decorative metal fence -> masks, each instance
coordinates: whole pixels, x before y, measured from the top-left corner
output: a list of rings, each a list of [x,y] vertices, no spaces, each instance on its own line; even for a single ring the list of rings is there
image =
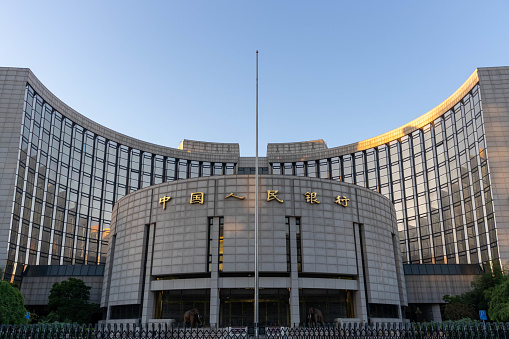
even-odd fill
[[[444,338],[465,339],[469,338],[476,339],[509,338],[509,323],[387,323],[365,324],[341,324],[321,326],[316,328],[304,327],[286,327],[270,326],[260,327],[258,334],[261,339],[342,339],[381,338],[385,339],[404,338],[421,338],[440,339]],[[192,328],[179,326],[169,326],[165,324],[117,324],[92,326],[72,324],[37,324],[33,325],[0,325],[0,338],[57,339],[75,339],[88,338],[92,339],[129,338],[175,339],[251,339],[255,334],[254,327],[224,328],[218,328],[214,326]]]

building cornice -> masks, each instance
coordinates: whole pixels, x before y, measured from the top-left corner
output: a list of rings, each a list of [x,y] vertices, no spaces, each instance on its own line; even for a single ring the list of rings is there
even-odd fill
[[[67,105],[46,88],[30,69],[26,68],[6,68],[8,69],[24,71],[20,73],[26,78],[26,81],[35,91],[39,95],[50,105],[61,114],[80,126],[89,131],[106,139],[131,148],[137,149],[144,152],[148,152],[153,154],[181,159],[216,162],[228,162],[237,163],[239,156],[238,148],[232,147],[232,144],[213,143],[207,142],[209,149],[211,144],[215,145],[214,149],[220,152],[201,152],[194,149],[180,149],[163,146],[136,139],[115,131],[99,124],[86,117]],[[225,150],[224,154],[221,150]]]
[[[472,74],[456,91],[440,104],[425,114],[400,127],[375,137],[354,143],[318,151],[315,148],[312,152],[304,153],[298,151],[301,147],[302,142],[298,143],[294,143],[296,152],[291,152],[291,143],[285,143],[285,153],[266,152],[269,163],[280,162],[292,162],[301,161],[322,159],[349,154],[365,150],[389,143],[394,140],[397,140],[431,123],[451,109],[479,82],[478,72],[477,68]],[[271,150],[279,149],[273,144],[272,144]]]
[[[59,99],[40,82],[30,69],[14,68],[8,69],[17,70],[20,75],[26,76],[26,80],[42,98],[55,109],[63,115],[84,128],[111,141],[145,152],[149,152],[153,154],[176,158],[201,161],[238,163],[240,156],[238,144],[230,143],[217,143],[193,141],[185,141],[178,149],[154,144],[130,137],[121,133],[116,132],[87,118],[67,105]],[[451,109],[480,81],[477,68],[466,81],[449,97],[430,111],[402,126],[372,138],[346,145],[330,148],[321,140],[287,143],[273,143],[267,145],[267,159],[269,163],[280,162],[292,162],[323,159],[349,154],[377,147],[399,139],[431,123]]]

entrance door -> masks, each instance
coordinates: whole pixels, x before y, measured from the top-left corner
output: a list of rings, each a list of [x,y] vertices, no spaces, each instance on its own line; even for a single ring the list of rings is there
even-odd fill
[[[220,289],[220,327],[242,327],[252,325],[254,321],[254,289]],[[259,298],[259,324],[271,326],[289,326],[289,293],[288,289],[260,289]]]

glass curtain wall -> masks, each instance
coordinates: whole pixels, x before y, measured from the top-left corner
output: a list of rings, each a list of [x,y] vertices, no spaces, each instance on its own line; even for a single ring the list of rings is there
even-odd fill
[[[14,194],[7,264],[4,278],[13,281],[19,280],[26,265],[39,265],[104,264],[106,259],[112,209],[116,201],[131,192],[152,185],[168,181],[214,175],[235,174],[236,163],[214,163],[172,158],[131,148],[106,139],[83,128],[58,112],[41,98],[28,84],[26,88],[18,158],[16,186]]]
[[[478,84],[456,105],[432,123],[401,138],[375,148],[331,158],[292,163],[271,163],[272,174],[301,175],[324,178],[356,184],[381,193],[395,204],[400,244],[404,263],[426,264],[431,263],[475,264],[489,262],[499,258],[496,237],[496,229],[493,209],[479,87]]]
[[[102,264],[106,260],[112,208],[117,200],[138,189],[163,182],[205,176],[235,174],[235,163],[215,163],[168,157],[131,148],[106,139],[83,128],[58,112],[27,86],[21,130],[16,183],[13,199],[12,216],[5,279],[18,280],[26,265]],[[450,110],[430,124],[400,139],[367,150],[325,159],[271,164],[271,173],[323,178],[352,183],[380,192],[395,204],[401,249],[404,263],[480,263],[498,259],[498,251],[479,87],[477,86]]]

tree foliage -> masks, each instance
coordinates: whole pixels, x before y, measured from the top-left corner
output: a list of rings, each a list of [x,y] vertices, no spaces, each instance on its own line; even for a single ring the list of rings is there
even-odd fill
[[[98,308],[98,304],[89,304],[90,291],[91,287],[87,286],[81,279],[70,278],[67,280],[53,284],[50,292],[48,305],[51,311],[50,315],[48,317],[55,321],[71,323],[89,323],[92,315]]]
[[[489,307],[488,314],[491,320],[503,322],[509,321],[509,279],[505,279],[502,283],[498,285],[493,289],[491,293],[491,297],[489,303]]]
[[[491,296],[491,294],[495,287],[499,285],[508,278],[504,275],[501,268],[499,264],[493,264],[493,267],[486,265],[487,266],[483,274],[474,279],[472,283],[473,290],[465,293],[465,298],[468,303],[473,304],[477,306],[477,310],[489,310],[489,303]]]
[[[22,295],[18,289],[6,281],[0,281],[0,324],[23,324],[27,322],[25,316],[27,312],[24,306],[24,300]]]
[[[504,311],[499,304],[504,302],[509,303],[509,289],[505,295],[502,286],[507,285],[508,277],[504,275],[499,264],[494,263],[493,266],[486,265],[485,270],[482,274],[474,279],[471,284],[473,289],[460,295],[452,297],[448,295],[444,296],[443,300],[447,303],[444,308],[444,316],[445,320],[458,320],[464,318],[469,318],[473,320],[479,320],[479,310],[487,310],[490,320],[497,320],[494,316],[500,317],[505,312],[509,315],[509,305],[507,311]],[[494,302],[495,292],[498,300]],[[508,320],[509,318],[503,318]]]
[[[447,303],[445,306],[443,311],[445,319],[454,321],[468,318],[469,319],[474,319],[476,314],[476,310],[474,305],[470,304],[465,304],[457,297],[451,297],[447,295],[443,298]]]

